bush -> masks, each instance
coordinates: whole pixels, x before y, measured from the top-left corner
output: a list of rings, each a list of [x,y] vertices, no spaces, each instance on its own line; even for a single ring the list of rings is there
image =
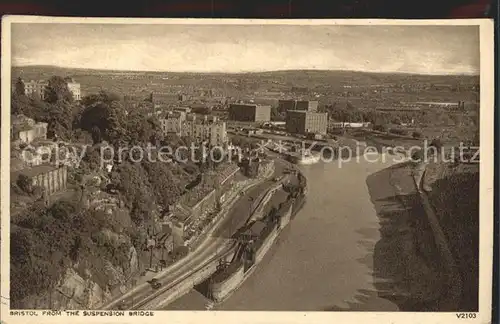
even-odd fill
[[[386,132],[387,131],[387,127],[386,126],[381,124],[378,124],[373,126],[373,130],[382,132]]]
[[[32,183],[28,176],[24,175],[25,174],[20,174],[16,182],[17,186],[26,193],[30,194],[32,190]]]
[[[412,134],[412,137],[417,139],[422,137],[422,134],[420,132],[416,131],[415,130]]]
[[[390,129],[389,132],[393,134],[400,135],[407,135],[407,132],[405,130],[401,129],[393,128],[394,129]]]
[[[439,152],[442,148],[443,145],[440,139],[438,138],[436,138],[432,140],[430,144],[430,147],[433,147],[437,149],[438,151]]]

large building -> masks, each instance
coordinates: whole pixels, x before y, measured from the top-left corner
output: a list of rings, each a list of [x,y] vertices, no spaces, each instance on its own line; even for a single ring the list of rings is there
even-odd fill
[[[74,100],[79,101],[81,100],[81,88],[80,83],[75,82],[74,79],[70,78],[66,78],[65,80],[66,80],[69,91],[72,93]]]
[[[286,128],[287,132],[297,134],[326,134],[328,126],[328,113],[320,113],[307,111],[293,110],[289,110],[286,115]]]
[[[225,122],[218,120],[218,118],[214,116],[208,116],[206,115],[197,119],[195,115],[192,115],[183,122],[181,129],[181,136],[187,136],[195,140],[195,142],[202,143],[202,142],[206,143],[210,146],[224,146],[228,141],[226,126]]]
[[[181,135],[182,125],[186,118],[186,114],[184,112],[178,111],[172,111],[174,112],[170,112],[165,115],[160,117],[159,120],[161,124],[163,132],[166,134],[173,133],[179,135]]]
[[[206,143],[210,146],[224,146],[228,141],[226,126],[225,122],[221,121],[216,117],[207,115],[199,116],[192,114],[187,115],[183,112],[177,111],[169,113],[160,119],[162,129],[165,134],[176,134],[179,136],[184,136],[189,137],[197,143]]]
[[[279,100],[278,105],[278,111],[281,112],[285,112],[290,110],[294,110],[309,111],[313,112],[317,111],[318,107],[318,101],[300,100]]]
[[[229,118],[230,120],[246,122],[265,122],[270,121],[271,115],[271,106],[267,105],[247,104],[231,104],[229,110]]]
[[[24,82],[25,90],[25,94],[31,96],[35,96],[41,99],[45,99],[45,90],[48,85],[48,81],[42,80],[31,80],[28,82]],[[81,100],[81,88],[80,83],[75,82],[73,78],[65,78],[69,91],[73,94],[73,99],[77,101]]]
[[[296,105],[295,110],[299,110],[312,112],[316,112],[318,108],[318,101],[296,101]]]
[[[25,92],[26,95],[31,96],[35,96],[43,100],[45,96],[45,90],[49,82],[41,80],[34,81],[36,80],[31,80],[28,82],[24,82]]]
[[[183,101],[187,100],[187,96],[182,94],[176,93],[164,93],[152,92],[150,95],[150,100],[154,107],[159,107],[163,105],[170,104],[176,104],[182,101]]]

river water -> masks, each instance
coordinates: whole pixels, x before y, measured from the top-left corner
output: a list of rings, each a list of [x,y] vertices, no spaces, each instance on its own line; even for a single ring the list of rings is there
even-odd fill
[[[379,311],[398,311],[398,306],[387,299],[380,297],[381,293],[376,287],[378,282],[385,279],[376,278],[374,267],[376,261],[374,255],[376,245],[380,238],[380,222],[373,203],[373,192],[379,193],[380,197],[393,195],[387,179],[381,176],[380,180],[372,181],[369,189],[367,183],[368,177],[394,164],[391,157],[379,155],[377,162],[368,162],[363,159],[343,163],[340,168],[337,161],[300,167],[308,180],[308,193],[307,202],[280,237],[278,242],[271,249],[256,270],[228,300],[217,306],[217,310],[310,311],[332,310]],[[371,161],[376,159],[371,155]]]

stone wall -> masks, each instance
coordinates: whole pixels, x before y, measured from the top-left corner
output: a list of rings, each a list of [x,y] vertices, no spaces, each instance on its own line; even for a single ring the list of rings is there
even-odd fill
[[[264,241],[260,247],[255,253],[255,259],[254,263],[257,264],[262,260],[265,255],[272,246],[278,235],[278,232],[275,227],[271,232]]]

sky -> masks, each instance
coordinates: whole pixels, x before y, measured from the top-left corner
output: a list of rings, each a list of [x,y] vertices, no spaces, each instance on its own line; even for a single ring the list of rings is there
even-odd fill
[[[379,26],[301,25],[162,25],[158,24],[144,25],[41,23],[17,23],[12,25],[12,63],[17,66],[36,65],[53,65],[62,67],[138,71],[209,72],[248,72],[301,69],[334,70],[347,70],[373,72],[390,72],[428,74],[477,74],[479,70],[479,26]]]

